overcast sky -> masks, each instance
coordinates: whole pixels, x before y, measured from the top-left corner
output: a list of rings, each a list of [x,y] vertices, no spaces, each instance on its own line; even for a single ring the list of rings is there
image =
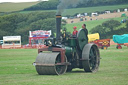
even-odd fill
[[[0,3],[5,2],[29,2],[40,1],[38,0],[0,0]],[[42,1],[49,1],[47,0],[39,0]]]

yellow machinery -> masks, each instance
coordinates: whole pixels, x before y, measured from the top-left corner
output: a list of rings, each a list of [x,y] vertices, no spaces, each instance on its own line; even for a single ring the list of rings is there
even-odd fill
[[[99,40],[100,38],[99,33],[95,33],[93,34],[89,34],[88,37],[88,42],[95,41],[95,40]]]
[[[99,33],[95,33],[93,34],[89,34],[88,37],[88,42],[91,43],[95,43],[99,48],[103,49],[107,49],[107,47],[110,47],[110,39],[100,39]]]

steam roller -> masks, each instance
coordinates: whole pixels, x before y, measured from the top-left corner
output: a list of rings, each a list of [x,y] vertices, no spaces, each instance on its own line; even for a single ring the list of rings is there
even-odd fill
[[[98,68],[99,68],[100,60],[100,55],[99,50],[97,46],[98,45],[92,44],[94,43],[88,44],[88,38],[85,36],[87,35],[85,30],[84,29],[80,29],[77,34],[76,37],[72,37],[64,36],[63,35],[66,35],[65,32],[62,34],[61,34],[60,30],[61,26],[61,15],[57,15],[56,18],[56,26],[57,30],[56,34],[56,38],[50,37],[46,39],[44,43],[45,43],[46,46],[42,48],[38,49],[38,55],[34,63],[36,70],[39,75],[60,75],[66,73],[64,72],[69,72],[73,70],[71,69],[77,68],[84,69],[85,72],[97,72]],[[62,36],[64,37],[61,37]]]

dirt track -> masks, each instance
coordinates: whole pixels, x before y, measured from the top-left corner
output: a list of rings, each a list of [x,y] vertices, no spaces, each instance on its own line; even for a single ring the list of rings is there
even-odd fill
[[[98,16],[93,16],[91,17],[87,16],[83,18],[83,20],[84,22],[86,17],[87,20],[85,21],[90,21],[90,19],[95,20],[106,19],[110,18],[121,17],[122,13],[125,13],[128,17],[128,12],[116,12],[118,13],[113,13],[105,14],[101,14]],[[74,19],[69,19],[65,20],[68,22],[66,23],[71,23],[72,20],[74,24],[75,23],[81,22],[80,19],[81,18],[76,18]]]

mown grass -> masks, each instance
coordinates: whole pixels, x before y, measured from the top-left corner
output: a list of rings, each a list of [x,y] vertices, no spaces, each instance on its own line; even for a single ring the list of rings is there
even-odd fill
[[[37,49],[0,49],[0,85],[127,85],[128,83],[128,48],[125,46],[123,46],[123,49],[118,49],[114,48],[116,47],[115,45],[110,47],[106,50],[101,50],[100,48],[101,59],[102,57],[99,69],[99,71],[95,73],[86,73],[82,70],[84,69],[73,69],[73,71],[71,72],[69,72],[59,76],[55,75],[38,75],[33,65],[32,66],[32,62],[34,62],[37,55]]]
[[[6,12],[19,11],[24,9],[25,8],[29,7],[38,3],[40,2],[24,2],[22,3],[0,3],[0,12]]]

